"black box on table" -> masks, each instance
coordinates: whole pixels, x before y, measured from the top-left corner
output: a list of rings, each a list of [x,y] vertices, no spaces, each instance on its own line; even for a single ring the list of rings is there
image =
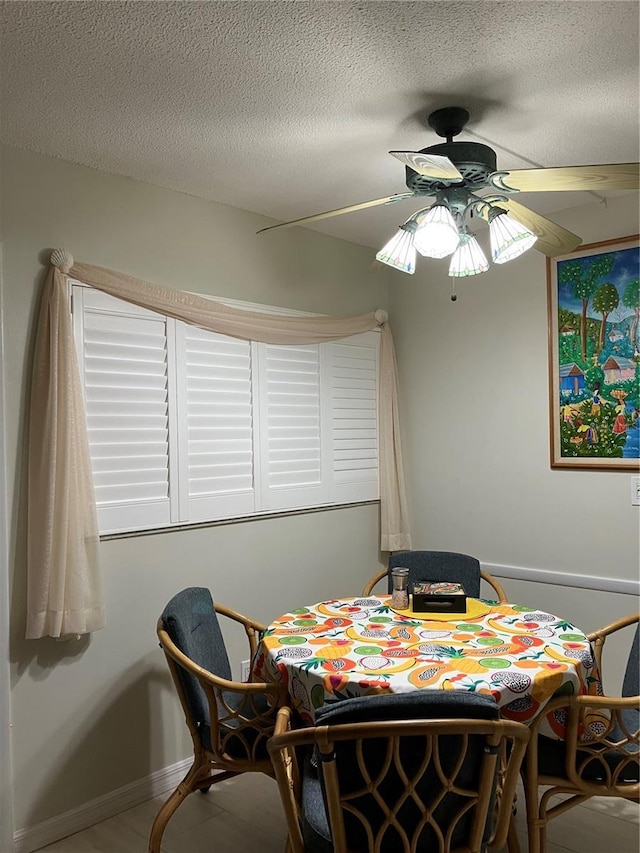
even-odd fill
[[[412,602],[413,612],[464,613],[467,607],[467,596],[463,586],[459,583],[447,582],[421,581],[411,584]]]

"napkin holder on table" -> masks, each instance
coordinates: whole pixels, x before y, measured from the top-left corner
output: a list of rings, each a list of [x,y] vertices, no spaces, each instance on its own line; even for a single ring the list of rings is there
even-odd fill
[[[463,613],[467,611],[467,596],[463,586],[459,583],[445,582],[420,581],[411,585],[412,603],[413,612]]]

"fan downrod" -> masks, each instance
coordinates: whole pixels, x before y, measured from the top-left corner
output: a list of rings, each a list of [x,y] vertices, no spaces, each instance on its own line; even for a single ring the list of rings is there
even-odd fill
[[[432,112],[428,117],[428,124],[433,128],[437,135],[446,138],[447,142],[451,142],[454,137],[460,134],[470,117],[469,113],[466,109],[458,107],[445,107]]]

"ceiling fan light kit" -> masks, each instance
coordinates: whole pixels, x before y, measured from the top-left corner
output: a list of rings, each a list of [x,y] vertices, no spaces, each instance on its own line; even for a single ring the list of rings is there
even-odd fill
[[[415,271],[416,257],[416,249],[414,243],[414,236],[418,225],[415,220],[410,220],[401,226],[398,231],[376,255],[376,260],[412,275]]]
[[[533,246],[537,239],[535,235],[505,211],[492,206],[489,210],[489,224],[492,259],[494,263],[501,264],[516,258]]]
[[[476,239],[467,228],[466,217],[475,215],[489,223],[491,254],[494,263],[501,264],[515,259],[532,246],[550,258],[572,252],[583,241],[580,237],[515,201],[513,196],[523,192],[640,190],[640,164],[632,163],[540,168],[498,171],[496,154],[489,146],[475,142],[453,142],[469,120],[469,111],[460,107],[445,107],[429,114],[428,123],[446,141],[418,151],[394,151],[388,152],[406,166],[406,184],[410,191],[313,215],[261,229],[259,233],[311,222],[380,205],[394,204],[407,199],[431,196],[436,198],[430,205],[414,213],[376,256],[376,260],[408,274],[415,273],[416,251],[427,258],[440,258],[453,254],[448,274],[453,277],[475,275],[488,270],[488,263]]]
[[[489,270],[489,263],[477,240],[474,235],[468,232],[463,232],[460,237],[460,242],[451,259],[448,275],[452,277],[463,277],[475,275]]]
[[[452,254],[455,250],[459,242],[459,233],[454,219],[448,207],[443,204],[434,204],[420,221],[414,236],[414,242],[417,252],[426,257],[440,259]]]

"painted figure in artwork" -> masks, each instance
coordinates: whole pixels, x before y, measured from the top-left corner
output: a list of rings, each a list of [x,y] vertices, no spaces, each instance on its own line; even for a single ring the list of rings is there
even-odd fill
[[[627,432],[626,408],[625,399],[627,395],[626,392],[620,389],[614,389],[611,393],[618,401],[615,410],[616,417],[613,426],[613,433],[619,435]]]
[[[577,421],[577,432],[580,437],[590,445],[597,444],[598,442],[598,435],[595,427],[589,424],[584,424],[579,418]]]

